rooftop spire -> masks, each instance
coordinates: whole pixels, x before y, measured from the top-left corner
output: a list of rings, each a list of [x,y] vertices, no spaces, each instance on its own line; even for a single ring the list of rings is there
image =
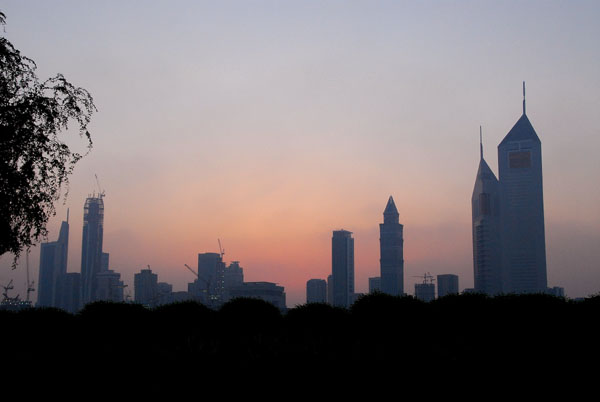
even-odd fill
[[[482,127],[480,124],[480,159],[484,160],[483,159],[483,153],[482,136]]]
[[[67,210],[67,218],[66,222],[68,223],[69,219],[69,207]]]
[[[526,115],[526,109],[525,92],[525,81],[523,81],[523,115]]]

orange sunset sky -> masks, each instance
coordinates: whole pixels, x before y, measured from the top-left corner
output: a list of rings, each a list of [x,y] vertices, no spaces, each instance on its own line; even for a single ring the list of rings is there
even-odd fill
[[[67,200],[57,204],[57,214],[49,224],[49,241],[57,240],[59,225],[70,207],[69,272],[80,272],[83,207],[87,195],[97,190],[96,173],[105,192],[104,252],[110,252],[110,267],[121,274],[133,298],[133,274],[148,266],[176,290],[185,290],[194,277],[182,264],[196,265],[198,252],[216,252],[221,238],[227,262],[240,261],[247,281],[270,281],[285,286],[289,308],[305,302],[305,281],[331,274],[331,231],[343,228],[354,232],[356,288],[359,293],[368,291],[368,277],[379,276],[379,226],[388,197],[393,195],[404,227],[405,291],[412,294],[419,275],[457,273],[461,290],[473,286],[470,199],[479,159],[479,125],[483,126],[484,156],[497,174],[497,145],[521,115],[522,81],[527,81],[527,113],[542,142],[546,236],[549,286],[563,286],[569,298],[600,292],[600,113],[599,2],[508,1],[438,2],[258,2],[5,1],[1,9],[7,16],[5,36],[25,55],[36,61],[40,78],[63,73],[69,81],[90,91],[98,108],[90,127],[95,148],[75,167]],[[10,270],[11,255],[0,257],[0,284],[15,279],[15,293],[25,294],[24,261],[16,271]],[[30,272],[37,283],[39,246],[30,255]],[[74,133],[65,133],[65,140],[78,151],[86,145]]]

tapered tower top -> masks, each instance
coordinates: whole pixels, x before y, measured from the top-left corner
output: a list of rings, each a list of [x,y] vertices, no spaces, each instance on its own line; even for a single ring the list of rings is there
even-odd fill
[[[523,82],[523,114],[515,124],[499,145],[500,146],[508,142],[518,141],[531,140],[535,142],[542,143],[541,142],[534,129],[526,114],[525,93],[525,82]]]
[[[398,223],[399,221],[399,214],[395,204],[392,196],[390,196],[383,214],[384,214],[384,223]]]

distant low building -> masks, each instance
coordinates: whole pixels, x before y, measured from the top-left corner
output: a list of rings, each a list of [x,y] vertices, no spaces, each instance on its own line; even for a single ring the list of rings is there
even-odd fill
[[[365,295],[364,293],[354,293],[351,295],[350,302],[351,300],[351,305],[355,303],[358,299]]]
[[[438,294],[438,298],[453,294],[459,294],[459,287],[458,276],[453,274],[446,274],[437,276]]]
[[[158,301],[158,275],[151,272],[151,269],[143,269],[138,273],[134,274],[134,301],[137,303],[149,306],[154,306]]]
[[[562,287],[551,287],[553,288],[548,288],[548,294],[558,297],[565,297],[564,288]]]
[[[96,274],[96,281],[97,285],[96,292],[96,300],[101,301],[123,302],[124,297],[124,293],[123,291],[124,285],[120,278],[120,274],[112,270],[109,270]]]
[[[379,291],[381,291],[381,278],[379,277],[373,277],[368,279],[369,283],[369,293],[373,293]]]
[[[0,302],[0,310],[14,311],[18,311],[30,308],[32,308],[32,303],[33,302],[24,300],[16,299],[7,299]]]
[[[172,302],[173,303],[181,302],[192,301],[194,300],[193,296],[188,292],[184,291],[175,291],[177,292],[172,292],[171,296]]]
[[[281,310],[286,310],[286,295],[284,291],[284,287],[278,285],[274,283],[266,282],[246,282],[241,285],[230,289],[228,293],[229,293],[230,300],[237,298],[256,298],[264,300],[274,305]]]
[[[432,283],[421,283],[419,284],[415,284],[415,297],[420,300],[427,302],[433,301],[435,298],[435,285]]]
[[[172,290],[173,286],[171,284],[164,282],[157,282],[157,292],[155,305],[161,305],[168,304],[172,303]]]
[[[307,281],[306,290],[306,303],[326,303],[327,299],[327,282],[322,279],[311,279]]]
[[[236,286],[240,286],[244,282],[244,278],[243,269],[240,265],[239,261],[232,261],[229,266],[225,268],[224,273],[224,285],[226,290]]]

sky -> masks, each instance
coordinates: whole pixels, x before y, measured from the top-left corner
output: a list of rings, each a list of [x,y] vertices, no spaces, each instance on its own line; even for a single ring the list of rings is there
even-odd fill
[[[41,79],[60,73],[91,93],[98,109],[90,126],[94,149],[75,166],[67,199],[58,203],[56,216],[49,221],[49,241],[54,241],[70,208],[69,272],[80,272],[83,207],[87,195],[97,191],[96,174],[105,193],[104,251],[110,253],[110,268],[120,273],[133,298],[133,274],[148,266],[176,290],[185,290],[194,277],[183,265],[197,266],[197,253],[218,251],[218,238],[225,247],[225,261],[240,261],[246,281],[271,281],[285,287],[289,308],[305,302],[307,279],[327,277],[331,272],[331,231],[344,228],[354,233],[356,292],[368,292],[368,277],[379,276],[379,224],[389,196],[393,195],[404,229],[405,291],[411,295],[422,274],[458,274],[460,289],[473,287],[473,274],[470,201],[479,160],[479,125],[483,127],[484,157],[497,175],[497,146],[522,114],[522,81],[527,84],[527,114],[542,142],[548,285],[564,287],[567,297],[581,297],[600,292],[600,79],[600,3],[596,1],[110,1],[7,1],[0,5],[6,16],[5,36],[22,53],[36,62]],[[17,270],[10,270],[12,255],[0,256],[0,284],[15,280],[15,292],[25,296],[25,257]],[[73,130],[62,137],[75,150],[83,150],[86,144]],[[38,246],[30,254],[30,274],[36,282],[39,269]]]

